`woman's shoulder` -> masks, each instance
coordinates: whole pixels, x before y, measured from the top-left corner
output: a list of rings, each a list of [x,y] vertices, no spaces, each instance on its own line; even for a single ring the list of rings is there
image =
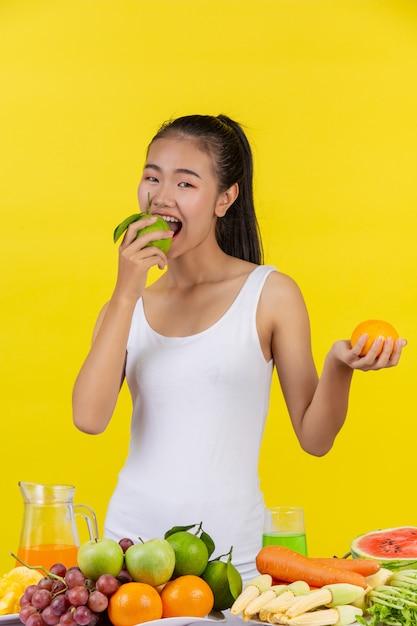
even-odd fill
[[[265,305],[270,306],[272,310],[278,310],[274,307],[291,306],[295,306],[299,304],[304,306],[304,300],[300,288],[297,283],[292,277],[273,268],[275,271],[270,272],[266,280],[262,295],[262,300]]]

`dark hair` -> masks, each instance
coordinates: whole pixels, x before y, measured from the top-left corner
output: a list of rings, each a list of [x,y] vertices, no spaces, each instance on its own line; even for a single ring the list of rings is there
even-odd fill
[[[213,158],[214,170],[218,180],[219,191],[223,192],[237,182],[239,186],[239,196],[229,208],[225,216],[217,220],[216,227],[216,238],[219,245],[224,252],[230,255],[258,264],[263,263],[263,255],[262,244],[254,206],[253,193],[253,162],[251,148],[244,132],[240,125],[222,114],[216,117],[208,115],[189,115],[165,122],[160,128],[151,143],[157,139],[175,136],[194,138],[201,149]]]

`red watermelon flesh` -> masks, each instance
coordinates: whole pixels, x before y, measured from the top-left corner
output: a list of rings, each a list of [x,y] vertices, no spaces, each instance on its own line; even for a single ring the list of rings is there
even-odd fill
[[[417,527],[411,526],[400,527],[373,531],[360,536],[353,540],[351,546],[351,551],[353,558],[372,558],[380,561],[382,567],[393,570],[406,569],[417,569]]]

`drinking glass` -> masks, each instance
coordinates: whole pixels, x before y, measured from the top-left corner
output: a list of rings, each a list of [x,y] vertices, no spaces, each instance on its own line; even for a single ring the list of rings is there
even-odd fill
[[[288,506],[273,506],[265,510],[265,515],[262,542],[262,546],[273,545],[279,545],[287,547],[297,552],[307,556],[307,549],[306,534],[304,520],[304,513],[302,507]]]

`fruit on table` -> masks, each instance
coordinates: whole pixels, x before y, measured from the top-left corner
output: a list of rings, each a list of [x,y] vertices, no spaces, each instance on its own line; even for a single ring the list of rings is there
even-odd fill
[[[109,598],[108,616],[113,626],[133,626],[141,623],[162,618],[162,602],[161,597],[157,590],[152,586],[145,583],[137,582],[131,582],[123,585]]]
[[[394,343],[399,337],[398,333],[394,327],[389,323],[385,321],[376,319],[372,319],[361,322],[354,330],[351,337],[351,346],[353,346],[363,334],[368,334],[368,338],[365,345],[360,354],[360,356],[366,355],[375,340],[381,336],[386,339],[390,336],[393,340],[392,351],[394,348]],[[384,342],[383,342],[378,352],[377,357],[382,351]]]
[[[221,561],[221,557],[210,561],[201,576],[209,585],[213,592],[214,598],[214,602],[213,609],[217,611],[222,611],[231,607],[236,599],[242,591],[242,578],[239,572],[233,565],[231,561],[232,555],[232,547],[230,551],[227,555],[228,559],[227,562]]]
[[[147,212],[143,212],[129,216],[124,220],[115,228],[113,236],[114,244],[118,240],[131,223],[146,217],[151,217],[150,208],[150,197],[148,194],[148,205]],[[140,230],[137,236],[138,237],[145,233],[163,230],[170,231],[170,227],[166,221],[160,216],[156,216],[157,218],[155,223]],[[164,253],[168,252],[172,244],[172,238],[165,239],[159,239],[149,243],[144,247],[156,246],[161,249]]]
[[[179,531],[168,536],[167,540],[173,548],[175,555],[175,562],[174,577],[182,576],[187,574],[199,576],[203,573],[207,566],[209,557],[207,546],[201,538],[187,531]]]
[[[214,602],[214,595],[209,585],[201,577],[193,575],[184,575],[169,581],[163,588],[161,592],[161,596],[163,607],[163,617],[181,617],[185,616],[196,617],[204,617],[212,610]]]
[[[119,587],[119,582],[109,575],[102,575],[95,583],[87,578],[78,567],[66,568],[62,563],[56,563],[48,570],[41,568],[44,573],[36,584],[29,585],[25,590],[20,600],[19,619],[26,626],[57,626],[58,622],[62,626],[94,626],[98,622],[100,615],[107,611],[109,599]]]
[[[417,527],[411,526],[399,527],[372,531],[361,535],[355,538],[351,543],[351,553],[353,558],[371,558],[380,561],[382,567],[393,571],[398,570],[417,569]]]
[[[19,612],[20,606],[20,599],[26,588],[31,585],[35,585],[43,578],[43,574],[36,570],[31,569],[25,566],[17,566],[4,575],[0,577],[0,615],[4,615],[13,614]]]
[[[85,577],[95,581],[103,574],[109,574],[115,577],[119,575],[124,563],[124,554],[122,549],[118,542],[110,538],[104,538],[102,539],[94,539],[87,541],[80,546],[78,553],[78,566]]]
[[[175,565],[175,554],[173,548],[167,540],[160,538],[153,538],[141,543],[135,544],[127,549],[125,555],[125,565],[127,570],[132,577],[133,581],[145,583],[156,587],[165,583],[169,580],[173,574]]]

